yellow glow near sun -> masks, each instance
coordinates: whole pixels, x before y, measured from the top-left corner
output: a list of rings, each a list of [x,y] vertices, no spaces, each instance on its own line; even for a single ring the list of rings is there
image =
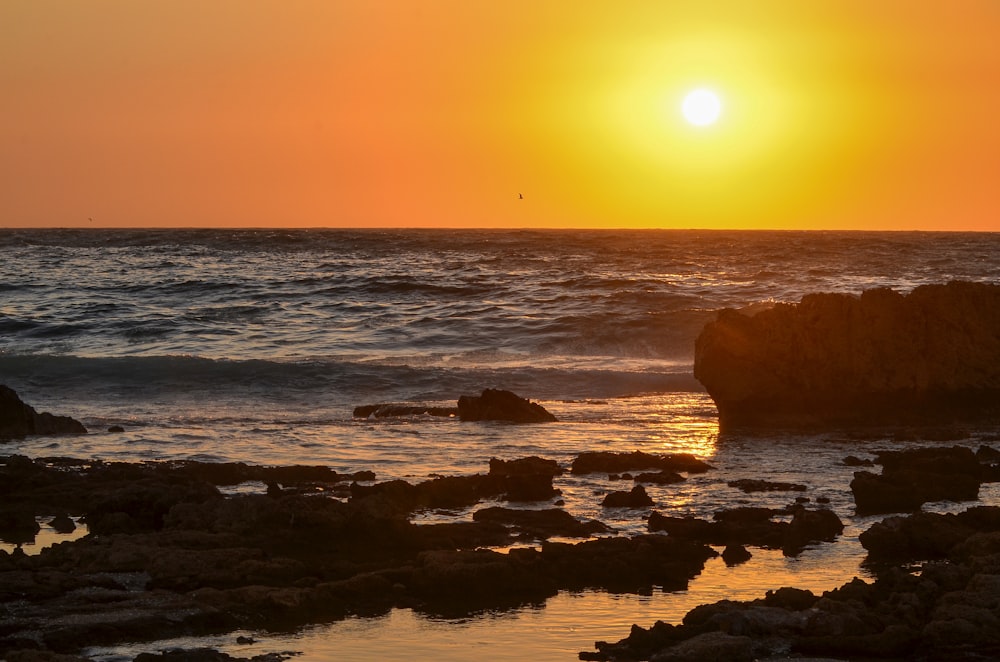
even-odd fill
[[[716,122],[722,114],[722,104],[720,98],[715,92],[702,88],[691,91],[684,97],[681,107],[682,114],[689,123],[698,126],[707,126]]]

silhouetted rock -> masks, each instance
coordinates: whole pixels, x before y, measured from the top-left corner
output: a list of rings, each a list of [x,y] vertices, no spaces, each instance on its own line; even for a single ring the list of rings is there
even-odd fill
[[[16,505],[0,504],[0,539],[11,544],[19,544],[33,542],[36,534],[40,531],[40,527],[36,520],[34,512],[30,507],[22,505]]]
[[[558,420],[540,405],[532,402],[509,391],[493,389],[485,389],[480,396],[461,396],[458,401],[458,408],[459,416],[462,421],[503,421],[521,423],[553,422]]]
[[[0,385],[0,441],[32,435],[85,434],[87,430],[79,421],[67,416],[58,416],[45,412],[39,413],[32,407],[24,403],[14,390],[4,385]]]
[[[731,309],[721,310],[716,320],[707,324],[697,339],[694,372],[717,404],[721,429],[754,428],[932,424],[948,423],[958,420],[999,420],[1000,412],[1000,285],[952,281],[946,285],[924,285],[905,296],[888,289],[867,290],[859,297],[842,294],[816,294],[804,296],[798,304],[780,304],[750,317]]]
[[[702,473],[712,468],[709,464],[697,459],[691,454],[681,453],[666,455],[654,455],[638,451],[628,453],[622,452],[599,451],[582,453],[575,458],[571,467],[571,473],[578,474],[601,472],[616,474],[631,470],[652,469],[677,472]]]
[[[722,553],[722,558],[727,566],[734,566],[745,562],[751,559],[752,555],[744,546],[736,544],[728,544]]]
[[[792,483],[766,481],[757,479],[739,479],[727,483],[730,487],[734,487],[748,493],[767,491],[804,491],[808,488],[804,485]]]
[[[630,491],[615,491],[607,494],[602,502],[603,507],[643,508],[654,504],[653,500],[648,495],[642,485],[637,485]]]
[[[995,468],[988,464],[983,464],[970,448],[955,446],[950,448],[924,448],[901,451],[879,453],[875,462],[883,466],[881,475],[865,471],[856,472],[850,484],[859,514],[867,514],[914,511],[924,503],[936,501],[968,501],[978,498],[980,484],[985,480],[996,480]]]
[[[634,477],[635,483],[644,483],[661,485],[672,484],[685,481],[685,478],[676,472],[666,470],[662,470],[658,472],[650,472],[642,473]]]
[[[974,541],[973,537],[1000,532],[1000,507],[975,507],[958,514],[916,513],[911,515],[890,517],[874,524],[858,538],[872,561],[893,561],[898,562],[948,558],[960,551],[959,556],[963,558],[973,553],[977,544],[989,548],[990,535]],[[999,547],[988,552],[1000,551]],[[968,545],[962,551],[961,545]]]
[[[520,531],[537,539],[546,539],[553,536],[580,537],[589,537],[598,533],[606,533],[612,530],[608,526],[596,520],[582,521],[578,520],[564,510],[554,508],[541,510],[520,510],[497,507],[490,507],[476,511],[473,516],[474,521],[495,522],[516,527]]]
[[[491,458],[489,463],[491,475],[497,475],[506,477],[518,475],[543,475],[554,476],[561,475],[564,471],[555,460],[546,459],[535,456],[531,456],[507,461],[496,458]]]
[[[553,487],[553,477],[562,474],[563,470],[555,461],[532,456],[508,461],[491,458],[489,475],[502,481],[504,496],[508,501],[525,502],[547,500],[561,493]]]
[[[671,517],[654,511],[650,514],[647,525],[650,532],[663,531],[671,536],[714,545],[750,545],[774,549],[782,549],[785,554],[791,556],[797,555],[808,544],[824,541],[833,541],[843,530],[843,524],[834,512],[827,510],[809,510],[799,505],[786,510],[777,510],[751,507],[730,509],[716,513],[714,522],[690,517]],[[791,522],[772,521],[772,517],[789,512],[793,514]]]

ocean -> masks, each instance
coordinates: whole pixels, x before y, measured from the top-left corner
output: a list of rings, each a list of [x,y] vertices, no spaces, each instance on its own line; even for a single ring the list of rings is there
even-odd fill
[[[836,434],[719,435],[714,404],[692,375],[694,338],[721,307],[753,310],[818,292],[858,293],[879,286],[906,292],[921,284],[963,280],[1000,282],[1000,234],[956,233],[677,231],[324,230],[0,230],[0,379],[36,409],[76,417],[91,431],[84,437],[31,438],[2,445],[0,453],[132,461],[183,459],[270,464],[323,464],[344,472],[372,470],[380,480],[485,473],[490,459],[539,455],[567,465],[580,451],[692,452],[717,468],[676,485],[647,487],[659,512],[710,517],[714,511],[739,505],[784,506],[792,499],[787,492],[746,494],[726,484],[733,479],[754,478],[806,484],[809,499],[825,498],[848,527],[837,542],[812,546],[796,558],[758,549],[749,563],[729,569],[716,558],[685,592],[635,596],[597,592],[563,593],[544,604],[448,621],[397,609],[383,618],[353,619],[283,634],[256,634],[253,646],[237,646],[235,636],[200,642],[237,655],[295,649],[303,660],[342,659],[573,659],[597,639],[623,639],[632,623],[676,622],[695,605],[722,599],[751,599],[784,585],[823,591],[866,574],[857,535],[878,518],[855,517],[843,457],[936,442],[932,440],[855,439]],[[520,426],[419,416],[374,420],[353,418],[354,406],[381,403],[448,404],[486,388],[504,388],[543,404],[559,422]],[[599,495],[609,489],[603,476],[565,476],[555,479],[570,513],[607,522],[623,536],[645,531],[645,512],[601,508]],[[997,429],[973,428],[962,444],[996,443]],[[420,513],[417,521],[467,519],[470,511]],[[121,660],[139,649],[93,649],[94,659]],[[1000,492],[984,484],[981,501],[1000,505]],[[929,504],[928,509],[961,510],[968,504]]]

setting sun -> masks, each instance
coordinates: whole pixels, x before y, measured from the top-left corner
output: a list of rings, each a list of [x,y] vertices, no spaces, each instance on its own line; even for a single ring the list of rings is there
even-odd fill
[[[698,126],[705,126],[713,124],[719,119],[722,111],[722,104],[718,94],[706,89],[696,89],[685,96],[681,106],[683,116],[689,123]]]
[[[568,2],[379,2],[213,3],[142,3],[108,0],[98,12],[85,3],[63,3],[60,13],[32,0],[0,2],[0,80],[5,81],[0,141],[0,222],[6,226],[591,227],[747,229],[1000,229],[994,173],[1000,168],[1000,91],[988,83],[1000,76],[1000,11],[993,2],[923,3],[918,10],[903,0],[825,5],[784,0],[605,4]]]

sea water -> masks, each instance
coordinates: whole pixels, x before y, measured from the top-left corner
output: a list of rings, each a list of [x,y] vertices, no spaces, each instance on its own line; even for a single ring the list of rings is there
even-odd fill
[[[684,592],[635,596],[592,591],[560,594],[539,605],[448,620],[399,609],[377,619],[352,619],[285,634],[252,633],[257,644],[237,646],[234,635],[193,642],[165,642],[89,652],[99,659],[118,659],[173,644],[212,645],[238,656],[294,649],[305,659],[573,659],[597,639],[622,639],[632,623],[677,622],[692,606],[721,599],[751,599],[784,585],[823,591],[866,573],[857,535],[878,518],[855,517],[845,457],[936,442],[877,439],[861,442],[835,434],[754,436],[719,435],[714,404],[691,374],[697,332],[725,306],[751,311],[820,291],[856,293],[879,286],[906,292],[919,285],[959,279],[1000,283],[1000,235],[965,233],[371,230],[0,230],[0,380],[37,409],[78,417],[92,432],[85,436],[34,438],[4,444],[0,452],[130,461],[184,459],[269,464],[323,464],[344,472],[372,470],[380,480],[485,473],[490,458],[547,457],[567,466],[578,453],[597,450],[693,453],[716,468],[675,485],[646,487],[659,512],[709,517],[717,510],[742,505],[782,507],[796,496],[826,500],[847,526],[837,543],[814,545],[795,558],[754,548],[752,561],[731,569],[715,558]],[[353,418],[354,406],[381,402],[445,404],[488,387],[505,388],[543,404],[560,422],[520,426],[419,416],[376,420]],[[555,479],[569,513],[605,521],[622,536],[644,532],[648,510],[601,509],[602,494],[627,487],[602,475],[566,476]],[[801,483],[807,491],[745,494],[726,484],[742,477]],[[469,520],[472,509],[417,513],[416,522]],[[996,443],[998,430],[976,427],[961,444]],[[1000,503],[992,486],[983,486],[982,502]],[[962,509],[960,504],[930,504],[928,509]]]

